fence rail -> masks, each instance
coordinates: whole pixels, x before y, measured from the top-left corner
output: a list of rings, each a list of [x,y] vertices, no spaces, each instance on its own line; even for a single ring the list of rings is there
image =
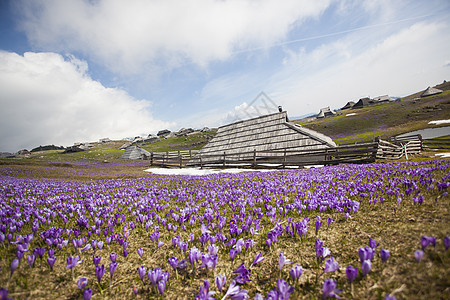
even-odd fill
[[[423,140],[423,149],[426,150],[450,150],[450,139],[426,139],[428,140]]]
[[[328,165],[343,163],[361,163],[374,161],[377,149],[377,143],[366,143],[356,145],[335,147],[333,148],[313,149],[297,151],[293,150],[271,151],[256,151],[256,150],[230,154],[225,152],[218,154],[195,154],[192,152],[188,155],[184,155],[180,152],[151,153],[150,160],[150,164],[155,166],[176,167],[182,168],[186,166],[197,167],[242,167],[265,168],[269,167],[278,168],[284,168],[289,166]]]
[[[198,150],[173,151],[161,152],[152,152],[150,158],[150,164],[155,166],[172,167],[182,168],[187,166],[192,167],[232,167],[275,168],[298,167],[313,165],[332,165],[344,163],[366,163],[373,162],[377,159],[389,159],[394,160],[404,157],[408,160],[410,155],[417,155],[423,150],[450,149],[450,139],[434,139],[422,140],[421,135],[412,135],[400,138],[393,138],[388,141],[377,139],[373,142],[327,148],[302,150],[283,150],[261,151],[252,150],[235,153],[230,153],[224,152],[212,154],[200,154]]]

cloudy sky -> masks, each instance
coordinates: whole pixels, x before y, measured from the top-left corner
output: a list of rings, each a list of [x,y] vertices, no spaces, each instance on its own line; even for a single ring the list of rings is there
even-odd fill
[[[241,117],[262,101],[251,102],[262,92],[276,105],[282,105],[291,117],[317,112],[322,107],[340,108],[348,101],[388,94],[392,96],[404,96],[450,79],[450,0],[413,1],[369,0],[149,0],[0,0],[0,151],[10,151],[50,144],[69,146],[75,142],[94,141],[106,137],[117,139],[152,133],[165,129],[216,127]]]

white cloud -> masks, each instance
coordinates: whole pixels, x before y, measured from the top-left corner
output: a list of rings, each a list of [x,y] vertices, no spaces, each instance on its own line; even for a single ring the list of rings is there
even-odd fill
[[[192,62],[203,67],[208,65],[211,61],[228,59],[235,51],[258,47],[265,47],[283,40],[291,30],[309,18],[317,18],[329,5],[330,0],[265,0],[259,1],[245,0],[216,1],[212,0],[154,1],[143,0],[125,1],[120,0],[96,1],[23,0],[17,3],[16,10],[21,17],[20,25],[32,43],[40,49],[49,49],[56,51],[80,52],[116,72],[129,74],[138,72],[150,65],[161,67],[172,68]]]
[[[427,23],[421,22],[399,31],[386,37],[380,41],[371,41],[369,36],[364,40],[365,46],[361,48],[361,39],[365,32],[348,36],[329,44],[325,44],[309,52],[301,48],[298,53],[288,52],[282,68],[273,76],[271,86],[268,91],[293,114],[298,115],[318,111],[321,107],[330,106],[334,108],[341,108],[347,101],[356,100],[360,97],[369,96],[373,97],[385,94],[393,96],[404,96],[449,79],[450,74],[444,63],[450,59],[450,37],[446,34],[450,29],[450,25],[446,22]]]
[[[126,92],[120,89],[106,88],[100,83],[92,80],[86,72],[88,68],[87,63],[70,56],[66,61],[60,54],[50,53],[26,53],[22,56],[15,53],[0,51],[0,124],[0,150],[5,151],[16,151],[22,148],[30,148],[46,144],[71,145],[75,142],[95,141],[103,137],[113,138],[117,139],[151,132],[173,125],[154,119],[150,113],[151,103],[147,101],[134,99]]]

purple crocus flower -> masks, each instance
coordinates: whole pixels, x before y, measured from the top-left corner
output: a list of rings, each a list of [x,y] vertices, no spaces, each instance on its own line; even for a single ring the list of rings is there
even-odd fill
[[[99,256],[93,256],[93,262],[95,266],[98,266],[99,262],[100,264],[101,258],[100,256]]]
[[[13,274],[16,269],[18,268],[19,264],[19,259],[15,258],[17,259],[14,259],[11,263],[10,269],[11,273],[10,276],[11,278]]]
[[[159,249],[161,246],[165,245],[163,244],[165,243],[159,240],[158,241],[157,248],[155,249]]]
[[[174,272],[177,268],[178,264],[178,258],[174,256],[172,258],[171,256],[168,260],[169,265],[174,269]]]
[[[318,216],[317,215],[315,224],[316,234],[317,234],[319,230],[322,225],[323,221],[322,223],[321,218],[322,217]]]
[[[279,257],[279,267],[280,273],[284,265],[289,264],[291,264],[291,261],[285,257],[283,251],[281,251]]]
[[[250,281],[249,277],[251,273],[251,270],[246,268],[243,262],[233,273],[234,273],[238,274],[236,278],[234,278],[236,282],[240,284],[244,284],[246,282]]]
[[[211,256],[216,256],[217,254],[219,249],[217,245],[213,244],[209,244],[211,245],[208,245],[208,251]]]
[[[137,252],[140,257],[141,259],[143,254],[143,249],[142,248],[138,248],[137,251]]]
[[[337,261],[335,261],[334,257],[331,257],[331,258],[325,261],[324,273],[333,272],[339,269],[340,266],[339,265]]]
[[[199,250],[195,247],[192,247],[188,255],[189,261],[191,265],[192,268],[194,268],[195,264],[198,260],[200,258],[200,254]]]
[[[366,260],[371,260],[373,256],[373,251],[371,247],[368,246],[364,248],[360,247],[358,250],[358,254],[361,263]]]
[[[100,282],[105,272],[105,268],[103,264],[101,265],[103,266],[96,266],[95,270],[96,276],[98,280],[99,285],[100,283]]]
[[[450,247],[450,236],[445,236],[443,240],[445,249],[447,251]]]
[[[37,248],[33,250],[33,254],[38,255],[42,262],[42,260],[43,254],[45,253],[45,249],[43,248]]]
[[[296,283],[301,275],[302,275],[303,271],[302,267],[298,264],[295,265],[295,266],[291,268],[290,272],[290,276],[294,283]]]
[[[424,255],[424,252],[421,250],[416,250],[414,253],[416,260],[419,263],[421,261]]]
[[[430,244],[432,244],[435,248],[436,244],[436,238],[431,236],[422,236],[421,238],[421,242],[422,250],[426,250],[424,249]]]
[[[208,280],[204,280],[204,284],[201,288],[200,286],[200,292],[197,296],[196,294],[195,300],[214,300],[216,299],[212,296],[216,293],[213,291],[209,291],[209,282]]]
[[[213,256],[207,253],[208,254],[203,254],[201,255],[202,265],[200,268],[205,267],[208,269],[215,269],[216,266],[218,261],[218,257],[217,255]]]
[[[390,256],[390,252],[387,250],[382,248],[380,252],[380,255],[382,262],[386,262]]]
[[[348,266],[346,269],[346,273],[348,280],[350,283],[354,281],[355,280],[358,273],[358,268],[356,267]]]
[[[336,294],[342,292],[340,291],[342,290],[336,289],[336,281],[333,280],[329,278],[326,278],[323,285],[323,293],[322,298],[325,299],[328,297],[332,297],[339,298]]]
[[[31,268],[32,268],[35,260],[35,255],[33,254],[27,256],[27,261],[30,267]]]
[[[4,300],[9,300],[12,298],[8,298],[8,288],[0,288],[0,298],[1,300],[6,299]]]
[[[262,256],[262,252],[261,252],[258,254],[257,255],[254,260],[250,267],[251,267],[261,262],[266,258],[264,257],[260,257]]]
[[[329,255],[330,253],[329,249],[327,247],[323,247],[323,242],[319,239],[317,239],[315,243],[316,256],[317,260],[318,260],[322,261],[325,257]]]
[[[230,257],[232,261],[234,260],[237,254],[237,250],[233,248],[231,248],[229,252]]]
[[[369,260],[364,260],[362,263],[361,267],[362,271],[362,273],[363,277],[367,275],[370,272],[371,268],[371,261]]]
[[[110,275],[110,280],[112,281],[113,276],[118,265],[118,263],[116,262],[111,262],[109,267]]]
[[[258,295],[257,293],[254,297],[254,300],[264,300],[263,296],[262,295],[258,293]]]
[[[77,281],[77,285],[80,290],[81,290],[87,285],[88,279],[86,277],[82,277]]]
[[[294,289],[293,287],[289,286],[289,284],[283,279],[278,279],[277,281],[277,285],[278,299],[289,299],[290,294],[293,293]]]
[[[84,247],[80,250],[83,252],[91,249],[92,248],[91,244],[86,244],[85,247]]]
[[[114,252],[113,251],[110,255],[110,260],[113,262],[115,262],[117,258],[117,254]]]
[[[217,287],[220,293],[221,291],[222,293],[222,290],[226,282],[226,276],[221,274],[220,273],[217,277],[216,275],[215,282]]]
[[[90,300],[92,295],[92,289],[88,288],[85,291],[84,289],[83,296],[84,300]]]
[[[157,288],[159,292],[161,295],[162,296],[163,296],[166,284],[166,281],[164,280],[160,280],[157,285]]]
[[[236,281],[233,280],[230,285],[225,295],[222,299],[226,299],[227,297],[231,297],[238,294],[240,291],[240,286],[237,285]],[[243,291],[247,292],[246,290]]]
[[[161,269],[160,268],[156,268],[152,270],[149,270],[148,273],[148,277],[152,284],[156,287],[158,282],[162,277],[163,273]]]
[[[141,280],[143,283],[143,279],[146,273],[146,269],[147,270],[145,266],[142,266],[138,267],[138,273]]]
[[[369,246],[373,249],[377,248],[379,246],[379,242],[378,244],[375,239],[369,238]]]
[[[81,259],[80,261],[80,256],[73,257],[69,256],[68,258],[67,256],[67,264],[66,268],[72,269],[76,266],[80,264],[82,261]]]
[[[383,299],[386,300],[396,300],[396,297],[392,295],[386,294],[385,298]]]
[[[47,259],[47,263],[48,263],[51,269],[52,270],[53,270],[53,266],[56,260],[56,256],[49,256]]]
[[[327,218],[328,226],[330,226],[330,224],[334,222],[334,221],[335,220],[330,217]]]

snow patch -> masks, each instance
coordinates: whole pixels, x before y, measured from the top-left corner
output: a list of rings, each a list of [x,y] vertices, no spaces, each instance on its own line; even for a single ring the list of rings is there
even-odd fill
[[[450,158],[450,153],[438,153],[434,155],[437,156],[438,156],[442,158]]]
[[[448,119],[446,120],[439,120],[431,121],[427,124],[437,125],[450,123],[450,120]]]
[[[357,113],[350,113],[344,116],[347,116],[345,117],[357,115]]]
[[[261,172],[278,171],[280,170],[266,169],[257,169],[259,170],[251,169],[240,169],[236,168],[232,169],[211,169],[189,168],[176,169],[156,168],[145,169],[144,171],[159,175],[174,175],[195,176],[199,176],[212,174],[227,173],[255,172]]]

